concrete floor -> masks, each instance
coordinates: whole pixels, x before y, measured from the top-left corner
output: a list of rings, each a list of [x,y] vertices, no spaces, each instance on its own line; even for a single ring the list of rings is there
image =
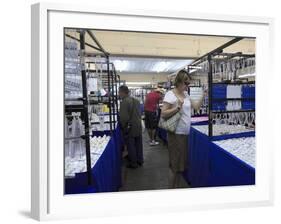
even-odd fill
[[[143,166],[136,169],[130,169],[126,168],[126,161],[123,162],[122,173],[123,185],[120,191],[127,191],[148,190],[170,189],[169,179],[168,154],[168,150],[166,145],[159,139],[160,144],[157,146],[149,146],[149,139],[146,130],[143,134],[143,144],[144,162]],[[182,177],[180,184],[180,188],[185,188],[189,187]]]

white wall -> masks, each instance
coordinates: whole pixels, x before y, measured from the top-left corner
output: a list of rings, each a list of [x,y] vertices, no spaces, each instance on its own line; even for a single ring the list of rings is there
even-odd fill
[[[1,36],[0,34],[1,50],[0,58],[1,64],[1,107],[0,111],[1,161],[0,166],[1,172],[0,199],[1,223],[36,223],[29,218],[30,200],[30,79],[30,4],[39,0],[11,0],[2,2],[0,10]],[[137,0],[133,2],[128,0],[121,0],[117,1],[111,0],[96,1],[90,0],[59,0],[55,2],[64,2],[80,4],[102,5],[109,8],[116,7],[165,10],[195,11],[215,13],[262,16],[276,17],[275,49],[275,74],[266,74],[272,81],[272,92],[267,93],[269,99],[275,96],[275,104],[271,103],[271,116],[275,116],[276,121],[272,128],[271,132],[276,144],[275,149],[277,149],[278,139],[280,139],[280,116],[281,112],[278,94],[280,95],[280,71],[277,75],[277,64],[280,60],[281,20],[279,1],[274,0],[260,1],[250,1],[240,0],[232,1],[218,0],[182,1],[178,0],[168,1]],[[275,179],[276,198],[274,207],[267,207],[204,211],[170,214],[152,214],[144,216],[106,218],[95,220],[79,220],[79,223],[132,223],[188,223],[192,224],[209,223],[239,224],[246,223],[280,223],[280,213],[281,209],[280,192],[281,187],[280,182],[281,176],[279,172],[281,168],[281,149],[275,151]],[[77,221],[53,222],[62,224],[77,223]]]

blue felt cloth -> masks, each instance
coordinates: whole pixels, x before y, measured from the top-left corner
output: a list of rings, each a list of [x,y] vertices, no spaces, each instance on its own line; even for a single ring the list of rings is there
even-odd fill
[[[225,101],[213,101],[212,106],[212,110],[215,111],[225,111],[226,109],[227,102]]]
[[[192,187],[226,186],[237,185],[242,185],[255,184],[255,169],[245,163],[233,155],[229,153],[212,142],[212,140],[220,140],[237,137],[250,137],[256,134],[253,132],[242,133],[224,136],[217,136],[211,138],[204,134],[191,127],[189,138],[189,144],[187,165],[188,169],[183,173],[184,178],[190,183]]]
[[[226,99],[227,95],[227,90],[226,85],[216,84],[214,86],[213,84],[212,95],[214,99]],[[221,111],[226,110],[226,101],[213,101],[212,104],[212,109],[217,111],[217,110]]]
[[[92,193],[96,193],[97,191],[97,189],[93,186],[89,186],[87,183],[87,177],[88,176],[84,175],[80,177],[75,176],[77,177],[73,178],[66,178],[65,181],[65,194],[73,194]]]
[[[121,175],[122,171],[122,147],[124,144],[124,140],[121,131],[120,127],[119,125],[116,131],[115,130],[113,137],[114,137],[115,149],[115,156],[114,165],[115,169],[114,176],[114,182],[118,190],[122,185],[122,179]]]
[[[92,131],[92,138],[94,136],[98,137],[101,136],[99,137],[105,136],[103,135],[110,136],[111,135],[111,131],[110,130],[106,130],[104,131]]]
[[[255,131],[248,131],[250,132],[245,132],[232,134],[222,135],[217,136],[213,136],[212,135],[211,140],[214,141],[224,140],[234,138],[251,137],[255,137]]]
[[[242,98],[255,98],[255,86],[251,85],[243,85],[242,88]],[[251,110],[255,109],[255,100],[242,100],[242,109],[247,110]]]
[[[246,185],[251,185],[255,184],[255,169],[244,162],[223,149],[217,145],[211,142],[210,159],[210,168],[208,178],[208,186],[223,186]]]
[[[253,100],[242,100],[242,109],[245,110],[255,110],[255,101]]]
[[[189,139],[188,144],[189,142],[187,165],[187,169],[183,174],[186,180],[190,183],[192,187],[201,187],[206,186],[208,185],[209,165],[209,141],[208,136],[207,136],[202,133],[191,127],[189,136],[188,137]]]
[[[118,191],[118,190],[121,185],[121,146],[122,142],[121,138],[120,129],[119,126],[114,132],[106,148],[99,159],[95,165],[92,169],[93,177],[94,179],[97,192],[111,192]]]
[[[255,86],[251,85],[243,85],[242,88],[242,98],[255,98]]]
[[[208,121],[200,121],[198,122],[192,122],[193,127],[194,126],[203,125],[208,125]]]
[[[227,95],[227,85],[218,84],[214,84],[212,89],[213,93],[212,95],[214,99],[226,99]],[[255,86],[253,85],[242,85],[242,93],[241,98],[255,98]],[[212,109],[215,111],[222,111],[226,110],[227,100],[225,101],[215,101],[215,100],[212,103]],[[242,100],[242,109],[245,110],[251,110],[255,109],[255,100]]]
[[[114,139],[112,137],[105,150],[102,154],[101,156],[92,169],[92,172],[95,183],[95,187],[96,187],[98,192],[106,192],[115,191],[117,190],[114,185],[113,181],[114,163],[115,151],[114,153],[115,148],[113,143]]]
[[[226,97],[227,89],[226,87],[228,86],[221,84],[215,84],[213,85],[212,94],[213,98],[225,99]]]

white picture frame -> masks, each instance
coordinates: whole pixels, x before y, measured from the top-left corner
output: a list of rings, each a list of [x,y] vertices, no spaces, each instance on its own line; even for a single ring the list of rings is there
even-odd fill
[[[273,144],[270,140],[269,125],[273,122],[267,114],[267,98],[264,92],[270,89],[270,83],[264,74],[271,72],[270,59],[273,49],[273,34],[274,20],[269,18],[223,15],[183,12],[132,10],[120,9],[107,9],[90,6],[39,3],[32,6],[32,147],[31,151],[32,157],[31,182],[31,213],[33,218],[39,220],[62,219],[87,217],[110,216],[132,214],[191,210],[196,209],[231,207],[242,207],[268,205],[273,204],[273,160],[272,156]],[[257,112],[257,146],[256,185],[252,186],[226,187],[130,192],[105,193],[64,196],[63,191],[63,150],[54,150],[59,148],[63,149],[63,109],[63,44],[63,27],[74,27],[119,30],[129,30],[159,32],[221,35],[256,36],[257,80],[256,106]]]

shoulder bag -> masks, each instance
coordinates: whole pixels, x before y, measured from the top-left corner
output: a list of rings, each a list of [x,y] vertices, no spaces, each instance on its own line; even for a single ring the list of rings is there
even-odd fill
[[[161,116],[158,124],[158,128],[159,127],[167,131],[174,133],[176,130],[176,128],[181,117],[181,115],[180,111],[170,117],[166,119],[165,119],[162,117]],[[178,99],[177,95],[174,92],[174,94],[177,98]]]

